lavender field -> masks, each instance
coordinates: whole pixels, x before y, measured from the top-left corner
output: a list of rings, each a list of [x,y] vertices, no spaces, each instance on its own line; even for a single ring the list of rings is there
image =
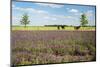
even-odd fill
[[[71,62],[88,61],[95,61],[96,59],[96,55],[95,57],[96,52],[95,35],[95,31],[73,31],[59,30],[49,31],[51,30],[47,31],[20,31],[22,30],[18,31],[14,30],[11,33],[11,43],[12,53],[11,58],[12,64],[16,65],[20,65],[35,64],[42,64],[59,63]]]

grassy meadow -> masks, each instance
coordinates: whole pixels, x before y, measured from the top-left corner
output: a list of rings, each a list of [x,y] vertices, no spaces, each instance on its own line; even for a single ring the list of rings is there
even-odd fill
[[[51,27],[39,26],[27,26],[26,28],[23,26],[12,26],[12,30],[34,30],[32,31],[37,30],[58,30],[57,27]],[[78,30],[95,30],[95,27],[82,27]],[[64,27],[66,28],[62,30],[75,31],[73,30],[75,30],[74,27]],[[61,30],[63,29],[59,29]]]
[[[50,27],[32,26],[34,27],[30,26],[26,27],[17,26],[13,26],[12,29],[11,39],[12,49],[12,64],[15,65],[20,65],[37,64],[45,64],[58,63],[73,62],[90,61],[95,61],[96,59],[96,55],[95,32],[95,27],[82,27],[78,30],[80,31],[74,30],[74,27],[65,27],[65,29],[63,30],[59,30],[55,27]]]

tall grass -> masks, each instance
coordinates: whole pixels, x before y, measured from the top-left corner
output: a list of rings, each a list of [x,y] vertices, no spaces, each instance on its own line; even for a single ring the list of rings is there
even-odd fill
[[[95,38],[95,31],[12,31],[12,36],[11,34],[12,38],[11,37],[12,41],[12,46],[11,44],[12,48],[12,64],[19,65],[36,64],[41,64],[58,63],[68,62],[85,61],[94,61],[96,58],[95,53],[96,55]]]

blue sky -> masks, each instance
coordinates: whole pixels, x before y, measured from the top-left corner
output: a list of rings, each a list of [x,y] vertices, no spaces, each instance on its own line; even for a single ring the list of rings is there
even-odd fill
[[[81,14],[85,13],[87,17],[89,23],[87,24],[90,25],[95,25],[95,6],[87,6],[79,5],[75,5],[65,4],[67,5],[63,4],[65,5],[59,4],[55,4],[45,3],[41,3],[25,2],[13,2],[12,5],[12,25],[21,25],[20,20],[23,14],[26,13],[28,14],[30,22],[31,23],[27,25],[32,26],[36,26],[51,25],[55,25],[53,24],[62,25],[72,25],[76,26],[80,25],[80,18]]]

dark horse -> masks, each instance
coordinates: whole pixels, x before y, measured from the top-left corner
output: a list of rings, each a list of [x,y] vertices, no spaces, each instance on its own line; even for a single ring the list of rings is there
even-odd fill
[[[63,26],[61,26],[62,29],[66,29],[65,28],[64,24]]]
[[[74,29],[78,30],[81,26],[74,26]]]
[[[63,24],[62,26],[61,25],[57,26],[58,31],[59,30],[61,26],[62,29],[65,29],[65,26]]]

